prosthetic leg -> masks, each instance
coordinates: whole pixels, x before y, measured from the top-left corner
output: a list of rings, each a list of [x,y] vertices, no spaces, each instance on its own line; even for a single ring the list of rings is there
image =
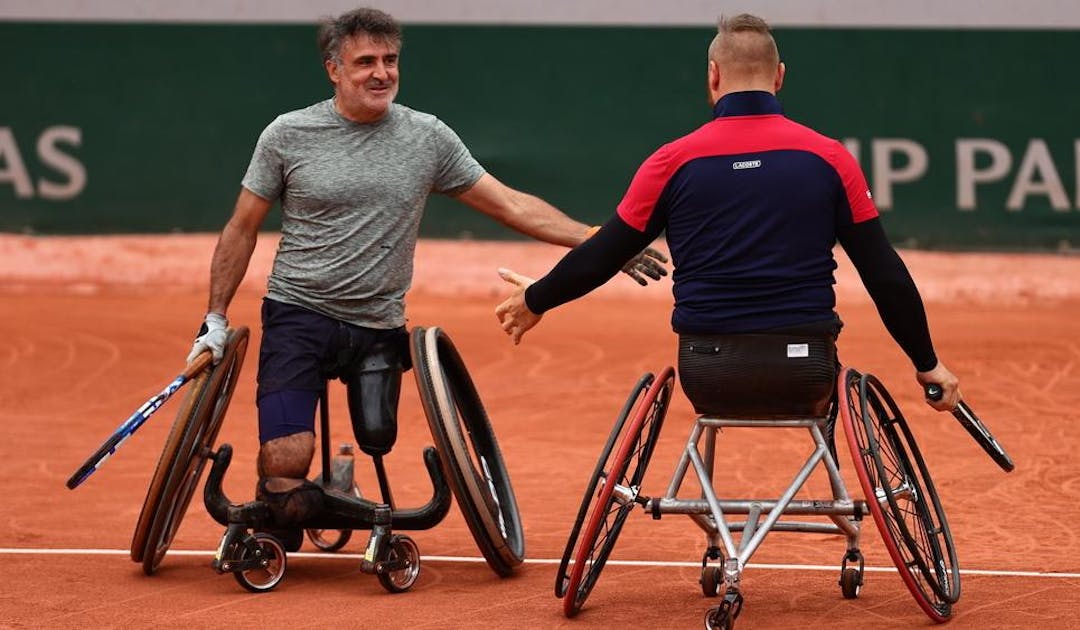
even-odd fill
[[[417,546],[410,537],[391,533],[393,527],[409,530],[428,529],[440,522],[449,511],[450,491],[440,469],[434,447],[425,449],[424,458],[435,492],[428,504],[416,509],[396,510],[382,457],[392,449],[397,437],[397,412],[404,361],[400,352],[389,344],[377,343],[358,361],[354,361],[342,371],[354,433],[361,450],[372,457],[380,488],[382,502],[374,502],[361,497],[352,478],[351,466],[334,466],[330,457],[328,396],[324,386],[319,399],[323,475],[299,488],[306,493],[313,488],[321,489],[321,512],[300,524],[319,548],[329,551],[343,546],[352,530],[370,529],[371,533],[360,567],[363,572],[376,575],[383,587],[392,592],[403,592],[412,587],[420,573],[420,558]],[[222,444],[207,483],[205,500],[212,517],[228,527],[212,566],[220,573],[231,572],[240,584],[249,590],[260,592],[274,588],[284,573],[285,551],[280,542],[265,534],[249,534],[249,528],[261,529],[274,518],[272,512],[263,500],[237,506],[231,505],[221,490],[221,479],[231,456],[231,447]],[[327,534],[332,530],[339,531],[335,541]]]

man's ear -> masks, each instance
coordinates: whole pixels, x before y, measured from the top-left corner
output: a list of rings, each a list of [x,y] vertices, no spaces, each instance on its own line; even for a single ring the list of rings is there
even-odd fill
[[[774,93],[778,93],[782,87],[786,73],[786,66],[782,61],[778,65],[776,77],[774,83]]]
[[[330,59],[324,61],[324,66],[327,72],[330,82],[337,86],[339,79],[339,66],[334,60]]]
[[[708,87],[710,91],[718,91],[720,79],[720,70],[717,64],[714,60],[710,59],[708,62],[708,76],[707,74]]]

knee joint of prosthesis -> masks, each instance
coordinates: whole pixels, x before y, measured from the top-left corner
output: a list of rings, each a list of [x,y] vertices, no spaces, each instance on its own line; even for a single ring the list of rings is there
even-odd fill
[[[403,369],[400,350],[389,343],[380,342],[374,345],[366,356],[349,370],[346,381],[349,410],[355,436],[361,451],[372,456],[388,454],[397,440],[397,413]]]

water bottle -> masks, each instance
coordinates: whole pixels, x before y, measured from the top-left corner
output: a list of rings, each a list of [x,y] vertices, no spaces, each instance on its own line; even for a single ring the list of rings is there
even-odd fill
[[[351,444],[347,443],[341,445],[338,453],[332,457],[331,464],[331,487],[340,492],[347,494],[353,494],[354,490],[354,459],[353,448]]]

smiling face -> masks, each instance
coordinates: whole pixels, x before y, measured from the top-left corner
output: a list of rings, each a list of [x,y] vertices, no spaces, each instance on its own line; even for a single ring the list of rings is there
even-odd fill
[[[338,57],[324,62],[330,81],[335,85],[336,107],[341,115],[356,122],[364,123],[373,122],[385,116],[398,91],[399,74],[398,63],[400,47],[398,43],[384,38],[374,39],[365,32],[343,40]]]

